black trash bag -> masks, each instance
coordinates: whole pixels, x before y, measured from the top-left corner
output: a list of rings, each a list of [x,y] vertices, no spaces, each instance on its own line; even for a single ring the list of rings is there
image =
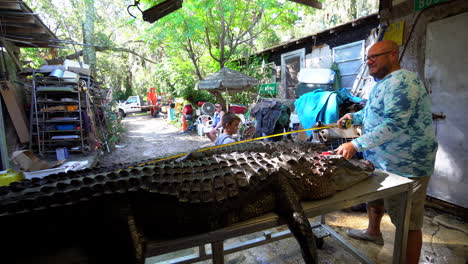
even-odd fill
[[[282,133],[289,130],[290,117],[291,111],[289,107],[277,101],[271,102],[262,102],[257,104],[252,108],[251,113],[255,117],[256,121],[255,131],[254,138],[270,135]],[[270,138],[271,141],[277,141],[281,140],[283,136],[278,136]]]

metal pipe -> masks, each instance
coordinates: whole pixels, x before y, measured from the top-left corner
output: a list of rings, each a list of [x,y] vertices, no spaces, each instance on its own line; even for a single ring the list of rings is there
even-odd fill
[[[32,15],[36,16],[39,14],[35,13],[32,13],[18,12],[1,11],[0,11],[0,15],[8,15],[21,16],[25,16]]]

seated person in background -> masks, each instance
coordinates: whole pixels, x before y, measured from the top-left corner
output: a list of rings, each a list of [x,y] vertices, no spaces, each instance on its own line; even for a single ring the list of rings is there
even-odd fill
[[[232,136],[237,133],[241,119],[236,115],[233,113],[229,112],[224,115],[223,116],[222,121],[222,125],[224,129],[224,132],[216,139],[215,144],[216,145],[222,145],[232,143],[236,141]]]
[[[222,105],[218,103],[216,103],[215,106],[215,112],[213,118],[214,122],[213,123],[213,129],[209,132],[207,133],[207,137],[213,142],[215,142],[217,135],[217,130],[222,127],[222,123],[221,121],[225,113],[222,109]]]

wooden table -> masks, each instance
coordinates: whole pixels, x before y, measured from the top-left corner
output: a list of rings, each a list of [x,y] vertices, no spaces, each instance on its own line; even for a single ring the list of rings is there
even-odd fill
[[[338,210],[348,208],[354,205],[377,199],[398,195],[401,206],[399,207],[393,254],[393,263],[405,263],[407,235],[409,223],[409,213],[411,205],[412,181],[407,178],[386,172],[377,170],[370,178],[350,188],[337,193],[331,197],[320,200],[303,202],[302,205],[308,217],[322,216],[320,223],[313,224],[314,233],[324,231],[339,242],[343,247],[363,263],[373,263],[368,257],[349,243],[325,223],[323,215]],[[269,229],[286,224],[281,222],[276,214],[270,213],[221,229],[198,235],[173,240],[161,241],[149,241],[146,256],[150,257],[193,247],[198,247],[198,254],[178,258],[166,263],[192,263],[212,258],[214,264],[224,263],[224,255],[287,238],[292,236],[289,230],[273,233],[267,232],[257,238],[234,244],[224,245],[224,241],[228,239]],[[204,244],[211,244],[211,250],[207,251]]]

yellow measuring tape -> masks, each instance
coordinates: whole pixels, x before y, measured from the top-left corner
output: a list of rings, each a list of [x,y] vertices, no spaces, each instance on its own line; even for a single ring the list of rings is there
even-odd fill
[[[201,152],[205,151],[219,148],[238,144],[254,141],[273,137],[285,135],[302,132],[328,128],[337,127],[337,125],[333,125],[329,126],[325,126],[307,129],[298,130],[281,133],[272,135],[265,136],[249,139],[241,141],[216,146],[199,149],[194,151],[195,152]],[[161,161],[180,157],[190,154],[188,152],[186,153],[177,154],[172,156],[171,156],[153,160],[148,162],[141,163],[134,166],[131,166],[126,169],[128,169],[132,168],[136,166],[142,166],[147,165]]]

